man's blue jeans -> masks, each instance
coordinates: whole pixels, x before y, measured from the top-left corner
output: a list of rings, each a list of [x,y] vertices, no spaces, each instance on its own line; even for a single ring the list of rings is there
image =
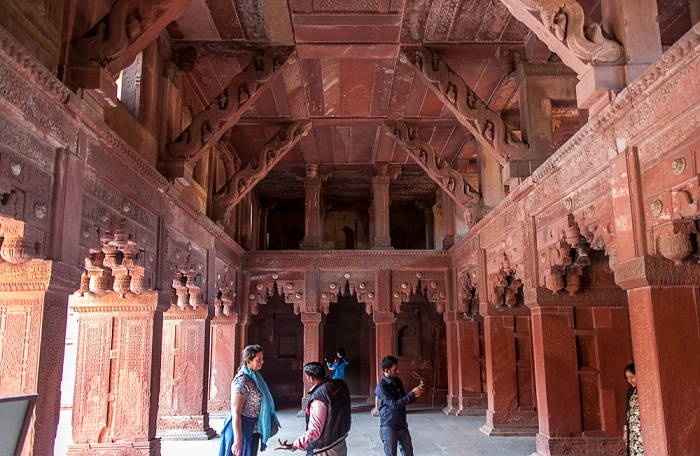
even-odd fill
[[[402,456],[413,456],[413,450],[411,437],[408,428],[397,430],[387,427],[380,427],[380,437],[383,443],[384,452],[385,456],[397,456],[397,443],[399,444]]]

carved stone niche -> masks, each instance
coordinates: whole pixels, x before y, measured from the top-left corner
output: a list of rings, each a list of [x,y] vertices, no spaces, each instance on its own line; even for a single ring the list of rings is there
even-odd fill
[[[410,301],[418,295],[423,296],[427,301],[436,305],[436,311],[440,314],[444,313],[447,300],[447,294],[445,284],[445,271],[428,271],[424,272],[402,271],[396,271],[392,273],[392,299],[394,310],[397,314],[401,312],[401,303]]]
[[[296,280],[288,280],[279,276],[278,274],[271,274],[269,279],[263,278],[251,280],[249,286],[249,293],[248,297],[250,312],[253,315],[257,315],[259,310],[259,306],[267,304],[270,297],[279,296],[284,297],[286,303],[294,305],[294,314],[299,315],[301,311],[301,307],[304,295],[303,291],[304,283],[303,278]]]
[[[682,265],[684,260],[688,258],[696,249],[697,235],[697,225],[695,220],[679,219],[672,222],[672,231],[670,234],[660,235],[657,240],[658,253],[667,259],[673,261],[676,266]]]
[[[493,308],[499,309],[512,308],[517,306],[518,302],[518,295],[523,284],[522,280],[516,277],[516,272],[515,268],[511,266],[510,261],[505,251],[499,261],[499,268],[496,272],[489,274],[489,294],[488,299]]]
[[[567,226],[562,232],[558,241],[540,252],[539,256],[540,262],[545,263],[541,269],[541,282],[544,286],[555,294],[563,290],[569,291],[570,295],[575,295],[581,288],[581,277],[583,273],[583,269],[591,263],[589,256],[590,245],[570,214]]]
[[[38,257],[41,251],[39,243],[30,238],[25,235],[25,222],[0,217],[0,263],[5,262],[16,265],[28,262]]]

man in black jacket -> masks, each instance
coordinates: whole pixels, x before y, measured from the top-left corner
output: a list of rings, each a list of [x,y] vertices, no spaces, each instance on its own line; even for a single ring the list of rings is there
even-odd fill
[[[400,447],[403,456],[413,456],[412,442],[406,419],[406,405],[416,400],[423,392],[423,383],[406,394],[404,390],[403,384],[399,377],[398,359],[393,356],[387,356],[381,360],[381,367],[383,375],[376,388],[375,393],[379,401],[380,427],[380,436],[383,443],[385,456],[397,456],[397,442]]]
[[[306,417],[307,429],[294,443],[280,442],[281,448],[306,450],[306,455],[347,456],[346,438],[351,427],[351,401],[349,389],[343,380],[336,379],[330,380],[326,378],[323,364],[316,362],[306,363],[303,369],[306,380],[312,384],[305,413]]]

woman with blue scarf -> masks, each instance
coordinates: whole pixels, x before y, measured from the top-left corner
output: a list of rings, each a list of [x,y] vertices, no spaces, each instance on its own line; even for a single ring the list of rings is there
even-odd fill
[[[259,345],[249,345],[242,352],[242,363],[232,382],[231,390],[232,402],[232,415],[226,419],[221,435],[221,442],[219,456],[257,456],[259,446],[261,451],[265,451],[267,440],[276,433],[280,426],[274,407],[274,403],[268,387],[259,371],[264,363],[263,356],[263,348]]]

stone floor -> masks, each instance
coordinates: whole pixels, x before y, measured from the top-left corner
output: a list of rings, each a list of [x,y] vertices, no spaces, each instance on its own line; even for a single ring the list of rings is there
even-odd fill
[[[535,451],[535,437],[488,437],[479,431],[479,427],[485,423],[485,416],[470,416],[452,417],[444,415],[440,410],[418,406],[411,408],[409,405],[409,428],[413,438],[415,454],[419,456],[432,456],[445,455],[462,456],[483,455],[506,456],[529,456]],[[353,410],[353,423],[348,439],[348,456],[383,456],[382,446],[378,433],[379,418],[371,416],[369,409]],[[162,441],[162,456],[217,455],[220,441],[218,437],[208,441]],[[282,427],[278,435],[269,441],[270,447],[260,455],[282,456],[287,453],[283,451],[269,451],[277,446],[277,438],[293,440],[304,431],[305,419],[296,417],[296,409],[278,411]],[[71,442],[70,430],[71,414],[70,410],[66,410],[61,413],[58,436],[55,447],[55,456],[62,456],[66,454],[67,447]],[[218,433],[224,420],[211,419],[211,425]]]

